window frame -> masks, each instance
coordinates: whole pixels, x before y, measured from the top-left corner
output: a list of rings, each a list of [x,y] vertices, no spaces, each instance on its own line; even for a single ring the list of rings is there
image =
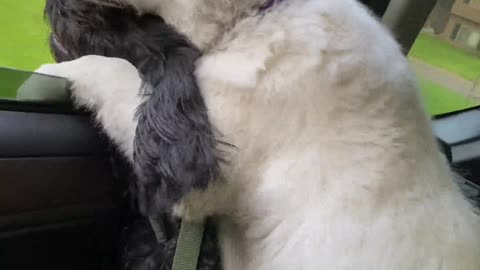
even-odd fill
[[[470,25],[466,23],[460,23],[460,27],[457,33],[456,34],[454,41],[461,45],[462,46],[468,47],[468,48],[476,50],[480,45],[480,37],[478,41],[477,39],[477,44],[474,46],[473,47],[469,45],[467,41],[464,41],[460,39],[460,35],[462,34],[462,31],[470,31],[470,32],[467,39],[471,37],[469,36],[474,33],[480,34],[480,31],[476,29]]]
[[[391,0],[389,5],[381,21],[392,31],[403,48],[405,54],[408,54],[421,30],[436,4],[438,0],[424,0],[420,1],[416,0]]]

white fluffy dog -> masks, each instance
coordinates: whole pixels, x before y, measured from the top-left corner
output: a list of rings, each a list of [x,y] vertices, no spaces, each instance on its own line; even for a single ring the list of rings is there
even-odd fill
[[[94,0],[100,3],[133,6],[141,13],[156,13],[191,39],[204,53],[195,71],[213,124],[223,135],[221,139],[237,147],[229,150],[229,162],[222,169],[225,179],[210,186],[205,192],[194,191],[174,207],[175,213],[187,219],[199,219],[212,215],[219,216],[221,244],[224,268],[230,270],[354,269],[359,270],[480,270],[480,219],[454,183],[452,174],[438,150],[429,121],[419,99],[416,82],[398,45],[392,37],[366,9],[354,0],[285,0],[262,11],[257,11],[267,0]],[[131,159],[136,123],[134,114],[142,99],[139,94],[141,80],[135,68],[124,60],[95,56],[87,56],[70,62],[42,66],[37,72],[67,77],[73,81],[73,95],[77,104],[92,109],[108,134]]]

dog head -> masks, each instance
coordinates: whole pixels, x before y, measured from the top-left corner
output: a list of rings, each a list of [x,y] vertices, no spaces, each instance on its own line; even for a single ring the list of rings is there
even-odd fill
[[[144,88],[148,90],[149,97],[138,109],[138,122],[134,146],[134,161],[133,168],[138,179],[136,187],[141,210],[147,214],[170,211],[171,207],[185,195],[194,189],[206,188],[211,180],[217,176],[221,159],[216,150],[216,142],[209,122],[206,108],[194,75],[195,62],[200,56],[200,51],[184,36],[157,16],[147,15],[139,15],[137,11],[131,7],[100,5],[94,2],[74,0],[47,0],[46,16],[52,28],[51,45],[54,56],[58,62],[72,60],[85,55],[93,54],[126,59],[136,66],[144,82]]]
[[[194,0],[190,1],[184,0],[82,0],[85,1],[93,1],[101,5],[110,5],[122,7],[131,7],[141,14],[148,13],[156,14],[160,16],[177,30],[187,36],[200,49],[205,50],[228,28],[240,17],[272,0]]]
[[[51,27],[50,45],[56,60],[60,62],[72,60],[88,54],[95,54],[104,56],[124,58],[136,66],[152,58],[157,62],[163,62],[156,60],[165,58],[165,49],[170,43],[180,42],[185,46],[191,46],[187,38],[183,37],[165,23],[161,17],[149,15],[139,16],[133,8],[120,8],[101,6],[85,1],[63,0],[46,0],[45,15]]]

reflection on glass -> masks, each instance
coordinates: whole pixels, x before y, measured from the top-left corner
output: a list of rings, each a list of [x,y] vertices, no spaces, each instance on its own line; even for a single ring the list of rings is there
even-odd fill
[[[69,100],[69,90],[68,92],[69,83],[66,79],[58,77],[49,76],[31,72],[22,71],[6,68],[0,68],[0,99],[4,100],[25,101],[39,103],[67,103]]]

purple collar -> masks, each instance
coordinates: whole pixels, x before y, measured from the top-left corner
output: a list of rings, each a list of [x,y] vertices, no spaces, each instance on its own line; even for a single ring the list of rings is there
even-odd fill
[[[279,3],[283,2],[283,0],[268,0],[266,3],[259,7],[259,11],[262,12],[263,12],[269,9],[275,5]]]

